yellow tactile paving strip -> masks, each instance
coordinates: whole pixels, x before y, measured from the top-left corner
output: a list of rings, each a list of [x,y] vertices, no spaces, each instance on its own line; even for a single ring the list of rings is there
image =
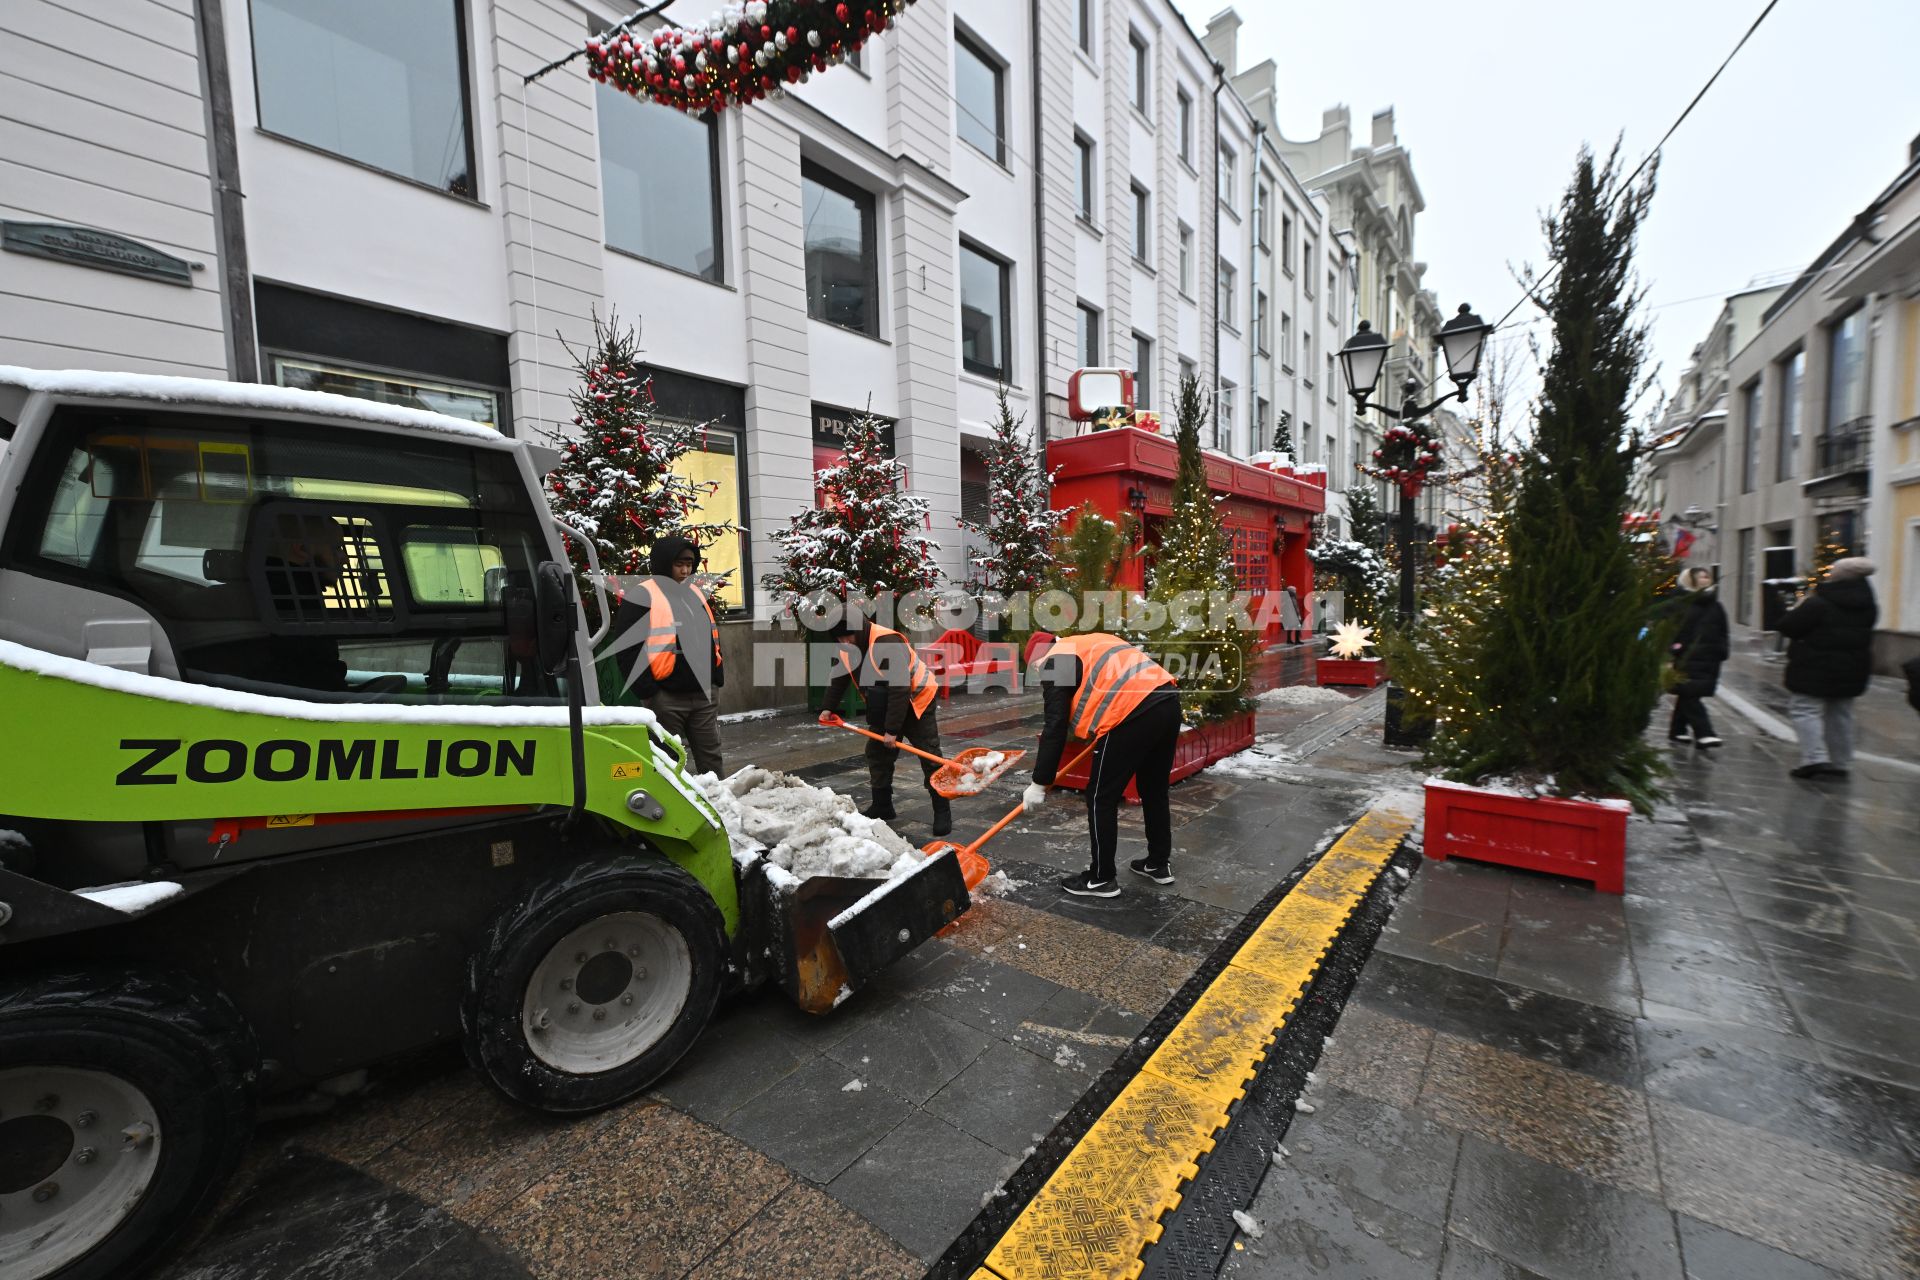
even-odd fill
[[[1182,1185],[1196,1174],[1196,1158],[1213,1148],[1213,1134],[1228,1122],[1226,1108],[1240,1097],[1342,927],[1414,823],[1408,815],[1375,808],[1346,832],[1270,913],[1033,1198],[990,1252],[972,1280],[1131,1280],[1142,1271],[1141,1251],[1161,1234],[1160,1217],[1180,1204]]]

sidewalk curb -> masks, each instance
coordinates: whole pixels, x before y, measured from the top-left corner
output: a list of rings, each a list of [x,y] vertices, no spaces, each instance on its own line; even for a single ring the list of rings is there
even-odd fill
[[[1797,736],[1789,725],[1723,683],[1715,693],[1717,698],[1770,737],[1792,744],[1797,744]],[[1856,760],[1881,766],[1894,768],[1920,775],[1920,765],[1914,762],[1872,753],[1861,753],[1855,756]]]

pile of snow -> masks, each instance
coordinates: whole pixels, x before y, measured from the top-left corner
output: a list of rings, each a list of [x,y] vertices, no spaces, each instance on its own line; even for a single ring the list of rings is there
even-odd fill
[[[1006,760],[1006,753],[997,751],[989,751],[971,761],[968,765],[974,774],[981,775],[989,774]]]
[[[129,882],[75,891],[79,896],[130,915],[138,914],[181,893],[183,888],[179,883],[170,881],[152,881],[148,882]]]
[[[1329,705],[1351,701],[1347,696],[1335,688],[1314,685],[1293,685],[1270,689],[1256,696],[1256,701],[1266,705],[1300,706]]]
[[[1277,767],[1293,763],[1295,758],[1290,750],[1282,744],[1276,734],[1258,738],[1253,746],[1208,765],[1208,773],[1219,776],[1261,779],[1272,778]]]
[[[769,864],[797,880],[823,875],[898,879],[925,863],[925,855],[894,832],[884,821],[862,817],[849,797],[758,766],[747,766],[724,780],[708,772],[691,779],[715,809],[728,832],[736,860],[747,863],[763,852]]]

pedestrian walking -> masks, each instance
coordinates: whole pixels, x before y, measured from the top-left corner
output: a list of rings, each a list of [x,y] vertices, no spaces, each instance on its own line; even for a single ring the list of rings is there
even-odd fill
[[[836,712],[851,682],[857,682],[866,703],[869,730],[883,735],[884,741],[868,740],[864,753],[869,775],[870,801],[862,816],[890,821],[898,816],[893,803],[894,775],[901,737],[923,751],[940,756],[941,749],[934,703],[937,692],[935,679],[904,635],[893,629],[866,621],[858,609],[850,608],[835,634],[841,645],[839,668],[829,685],[820,724],[838,723]],[[933,809],[932,833],[938,837],[952,830],[951,803],[932,788],[931,779],[939,766],[921,757],[920,764]]]
[[[697,772],[723,775],[722,743],[719,732],[716,692],[723,684],[724,673],[717,622],[703,592],[692,590],[705,612],[705,628],[711,647],[705,679],[687,659],[672,603],[661,584],[649,577],[621,595],[615,611],[615,632],[625,637],[629,628],[640,627],[638,642],[623,645],[615,655],[620,674],[641,705],[652,712],[664,730],[677,736],[690,749]],[[686,584],[697,570],[701,558],[698,544],[675,534],[659,538],[649,552],[649,571],[655,577]]]
[[[1692,567],[1682,574],[1683,595],[1677,603],[1679,623],[1672,645],[1672,663],[1681,677],[1671,688],[1675,701],[1669,729],[1669,739],[1680,744],[1690,740],[1700,749],[1720,746],[1723,740],[1715,733],[1703,700],[1716,692],[1719,669],[1731,655],[1728,618],[1717,594],[1710,570]]]
[[[1853,753],[1854,739],[1852,701],[1866,691],[1870,675],[1872,638],[1878,607],[1867,579],[1877,567],[1865,557],[1846,557],[1834,561],[1825,577],[1802,602],[1778,620],[1777,630],[1789,640],[1784,682],[1789,694],[1789,714],[1800,742],[1801,764],[1790,771],[1793,777],[1846,776]]]
[[[1058,882],[1069,895],[1109,898],[1119,895],[1116,866],[1118,810],[1129,781],[1134,783],[1141,802],[1148,855],[1129,862],[1130,870],[1160,885],[1172,885],[1169,787],[1182,713],[1173,677],[1140,648],[1108,633],[1089,633],[1065,638],[1035,653],[1029,676],[1044,689],[1045,720],[1031,783],[1023,793],[1023,805],[1030,810],[1045,802],[1045,788],[1053,782],[1069,735],[1095,742],[1086,792],[1091,850],[1089,869]]]
[[[1298,595],[1294,586],[1290,583],[1283,586],[1282,614],[1283,640],[1288,644],[1300,643],[1302,637],[1303,619]]]

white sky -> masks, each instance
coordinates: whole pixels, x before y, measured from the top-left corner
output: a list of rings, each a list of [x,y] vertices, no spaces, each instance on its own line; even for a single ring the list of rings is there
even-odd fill
[[[1360,5],[1289,0],[1239,0],[1241,71],[1270,56],[1278,66],[1279,124],[1289,139],[1316,137],[1323,108],[1343,102],[1352,108],[1355,143],[1368,142],[1372,112],[1393,105],[1399,139],[1410,151],[1427,206],[1416,225],[1416,249],[1446,316],[1465,301],[1492,322],[1520,296],[1508,266],[1545,261],[1538,216],[1564,191],[1582,141],[1604,151],[1620,133],[1630,169],[1654,144],[1763,8],[1766,0],[1615,0],[1569,5],[1546,0],[1368,0]],[[1805,267],[1905,165],[1909,141],[1920,131],[1920,0],[1782,0],[1667,146],[1637,261],[1651,310],[1653,354],[1669,389],[1717,313],[1720,298],[1758,277]],[[1176,0],[1197,33],[1223,6],[1211,0]]]

